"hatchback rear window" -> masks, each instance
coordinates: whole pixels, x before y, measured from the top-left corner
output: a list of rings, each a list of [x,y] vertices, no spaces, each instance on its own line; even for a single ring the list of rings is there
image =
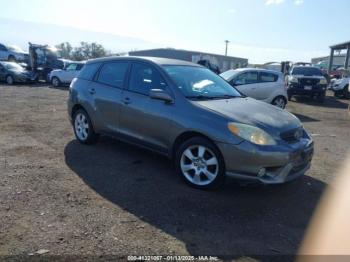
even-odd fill
[[[296,75],[313,76],[323,76],[322,71],[320,69],[312,67],[296,67],[292,69],[292,75]]]
[[[86,64],[80,72],[78,76],[78,78],[84,79],[87,80],[91,80],[95,77],[94,76],[99,68],[101,64],[102,63],[92,63],[90,64]]]

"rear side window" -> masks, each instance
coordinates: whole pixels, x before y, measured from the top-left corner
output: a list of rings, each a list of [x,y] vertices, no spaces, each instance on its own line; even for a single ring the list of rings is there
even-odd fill
[[[276,74],[265,72],[261,72],[260,75],[260,81],[263,82],[276,82],[278,80],[278,76]]]
[[[104,64],[100,71],[98,78],[98,82],[116,87],[122,88],[127,70],[128,68],[128,62],[109,62],[105,64]]]
[[[78,76],[78,78],[85,79],[85,80],[89,80],[91,81],[94,77],[94,76],[101,65],[101,63],[92,63],[90,64],[86,64],[80,72]]]
[[[149,95],[149,91],[152,89],[166,89],[166,84],[165,82],[158,71],[152,67],[148,65],[139,63],[134,63],[132,67],[132,69],[129,84],[129,89],[132,91],[146,95]]]

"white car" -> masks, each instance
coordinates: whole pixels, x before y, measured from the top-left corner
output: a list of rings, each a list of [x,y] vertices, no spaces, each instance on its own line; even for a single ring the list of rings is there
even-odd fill
[[[7,46],[3,44],[0,43],[0,59],[1,61],[20,62],[28,62],[29,54],[24,51],[20,48],[16,46]]]
[[[261,69],[251,68],[243,68],[241,69],[229,70],[219,75],[222,77],[234,87],[238,90],[245,95],[253,98],[259,100],[272,104],[281,108],[285,108],[288,100],[286,89],[285,78],[283,73],[277,71]]]
[[[350,98],[350,91],[349,87],[350,81],[350,76],[344,76],[344,77],[340,79],[332,80],[330,84],[330,90],[332,90],[333,91],[335,96],[343,97],[347,99]]]
[[[53,70],[50,72],[48,77],[53,86],[57,87],[63,84],[70,84],[72,80],[76,77],[85,64],[85,62],[72,62],[68,64],[67,64],[65,68],[66,69],[61,69]]]

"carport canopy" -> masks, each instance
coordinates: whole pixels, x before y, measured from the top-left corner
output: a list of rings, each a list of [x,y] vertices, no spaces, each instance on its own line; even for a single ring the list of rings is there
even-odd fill
[[[330,54],[329,65],[328,72],[330,72],[331,71],[333,67],[333,63],[334,53],[336,51],[346,50],[346,57],[344,65],[344,68],[347,69],[349,65],[350,49],[350,41],[349,41],[347,42],[346,42],[338,44],[331,46],[330,47],[331,51]]]

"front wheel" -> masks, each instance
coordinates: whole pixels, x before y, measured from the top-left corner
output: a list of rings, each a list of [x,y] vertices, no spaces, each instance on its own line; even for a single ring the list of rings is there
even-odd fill
[[[283,109],[286,107],[286,100],[283,96],[279,96],[277,97],[273,100],[271,104],[280,108]]]
[[[326,94],[324,93],[322,93],[317,96],[317,101],[320,103],[324,103]]]
[[[88,115],[85,110],[81,109],[79,109],[74,115],[73,120],[74,118],[73,126],[75,135],[78,141],[83,144],[91,144],[95,143],[98,139],[98,134],[96,134],[94,130],[90,119]]]
[[[14,78],[10,75],[9,74],[6,78],[6,83],[9,85],[13,85],[14,83]]]
[[[349,85],[348,85],[344,87],[343,92],[343,96],[345,99],[349,99],[350,98],[350,94]]]
[[[56,77],[53,77],[51,81],[52,85],[55,87],[59,87],[61,84],[60,80]]]
[[[200,189],[210,189],[217,188],[223,184],[225,176],[225,168],[223,159],[217,147],[210,141],[201,137],[195,137],[184,142],[179,148],[176,153],[175,164],[177,172],[190,186]]]

